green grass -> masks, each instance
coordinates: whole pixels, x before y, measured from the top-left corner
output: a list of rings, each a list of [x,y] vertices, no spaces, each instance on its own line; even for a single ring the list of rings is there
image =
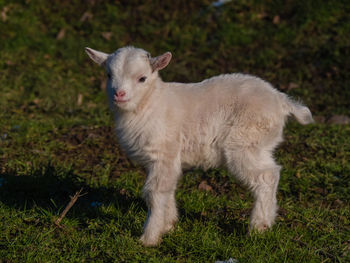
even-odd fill
[[[224,170],[188,171],[181,179],[177,193],[180,219],[174,232],[165,236],[161,245],[155,248],[144,248],[138,241],[146,215],[146,207],[141,197],[141,191],[145,176],[141,167],[127,160],[124,154],[120,152],[113,133],[112,120],[101,85],[105,77],[103,70],[90,61],[83,51],[85,46],[108,52],[130,44],[149,50],[154,56],[170,50],[173,54],[173,61],[161,74],[166,81],[198,81],[217,74],[231,72],[244,72],[260,76],[272,83],[275,87],[303,100],[316,116],[329,117],[336,114],[350,115],[350,66],[349,62],[350,30],[348,1],[233,1],[219,8],[210,7],[211,1],[160,1],[156,3],[137,1],[42,1],[0,1],[0,196],[0,262],[212,262],[234,258],[242,262],[349,262],[350,258],[350,125],[315,124],[303,127],[291,121],[285,129],[285,141],[276,153],[277,160],[283,167],[278,195],[280,209],[276,224],[270,232],[248,235],[248,225],[252,196]],[[77,190],[82,187],[87,194],[79,199],[63,220],[61,229],[53,223]],[[212,187],[211,191],[198,190],[198,185],[204,180]],[[106,39],[101,32],[112,32]],[[77,103],[79,96],[83,98],[82,103]]]

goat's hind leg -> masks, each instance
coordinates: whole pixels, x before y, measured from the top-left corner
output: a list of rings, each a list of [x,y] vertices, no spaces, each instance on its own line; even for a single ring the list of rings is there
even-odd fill
[[[262,170],[255,174],[256,177],[249,185],[254,195],[255,201],[252,212],[250,220],[250,226],[252,230],[263,231],[272,226],[275,220],[278,208],[277,203],[276,194],[279,180],[280,176],[280,166],[276,166]]]
[[[251,230],[263,231],[272,226],[275,220],[277,209],[277,202],[276,195],[280,174],[280,168],[274,161],[269,152],[246,150],[230,154],[231,160],[229,163],[229,168],[242,182],[246,184],[253,194],[255,199],[250,220],[250,226]]]

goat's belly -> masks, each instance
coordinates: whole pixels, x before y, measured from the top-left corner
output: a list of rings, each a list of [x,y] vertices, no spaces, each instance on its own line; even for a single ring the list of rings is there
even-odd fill
[[[181,156],[181,160],[182,168],[185,169],[189,169],[194,167],[198,167],[203,169],[206,170],[210,168],[220,167],[218,166],[222,165],[222,155],[218,149],[217,148],[208,146],[209,147],[199,147],[201,148],[196,150],[190,149],[184,149],[182,152]]]

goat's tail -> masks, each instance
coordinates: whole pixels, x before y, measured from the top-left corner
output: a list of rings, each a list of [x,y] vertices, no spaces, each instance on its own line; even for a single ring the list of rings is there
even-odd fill
[[[311,112],[308,107],[305,106],[298,102],[294,101],[286,96],[284,97],[286,113],[288,114],[292,114],[295,117],[298,122],[304,125],[315,122],[314,121]]]

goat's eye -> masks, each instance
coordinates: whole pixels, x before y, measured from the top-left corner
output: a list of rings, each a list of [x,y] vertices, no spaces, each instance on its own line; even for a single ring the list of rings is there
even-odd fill
[[[146,81],[146,77],[144,76],[140,78],[139,77],[139,82],[143,83],[144,82]]]

